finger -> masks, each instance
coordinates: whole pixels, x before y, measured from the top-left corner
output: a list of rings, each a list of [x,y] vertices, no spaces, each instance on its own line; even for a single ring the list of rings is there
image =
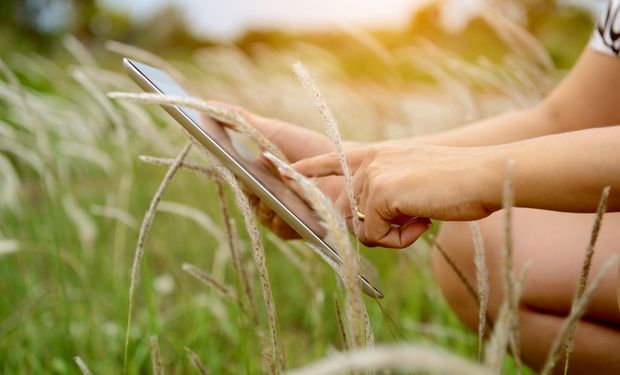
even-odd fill
[[[205,102],[212,106],[221,111],[226,112],[233,113],[248,123],[254,125],[261,117],[249,111],[242,107],[228,103],[211,100]],[[237,131],[241,130],[235,124],[228,122],[224,121],[220,121],[209,116],[204,114],[201,114],[204,116],[224,127]]]
[[[389,248],[396,248],[401,249],[409,246],[415,242],[424,232],[430,228],[431,224],[430,220],[425,218],[417,218],[400,227],[389,226],[389,229],[383,237],[376,239],[366,237],[362,242],[368,246],[379,246]]]
[[[257,214],[261,223],[269,227],[270,226],[275,215],[275,214],[264,202],[260,201],[257,208]]]
[[[343,214],[345,218],[349,219],[351,218],[353,214],[351,208],[351,206],[347,192],[344,189],[340,194],[336,200],[334,204],[337,210]]]
[[[352,182],[353,199],[355,199],[355,205],[359,207],[364,186],[364,180],[366,167],[368,162],[364,161],[353,176],[351,184]],[[351,202],[346,187],[345,187],[340,194],[336,202],[336,207],[344,213],[345,217],[350,217],[354,214],[351,209]]]
[[[321,177],[333,175],[343,175],[338,157],[336,153],[329,153],[301,160],[293,164],[293,166],[297,172],[303,175],[311,177]]]
[[[360,223],[360,226],[357,233],[354,232],[355,229],[353,223],[353,215],[357,215],[358,222],[362,223],[363,219],[360,219],[360,214],[363,215],[364,210],[360,208],[364,189],[365,172],[368,162],[367,158],[357,170],[353,177],[352,182],[353,198],[355,202],[354,206],[345,188],[338,199],[337,206],[344,214],[347,219],[350,230],[357,236],[363,235],[364,231]],[[353,212],[353,207],[355,207],[355,212]]]
[[[337,199],[336,198],[335,205],[336,209],[342,212],[348,227],[351,232],[353,232],[352,216],[353,214],[351,210],[351,206],[349,203],[348,194],[347,196],[346,191],[343,190]]]
[[[304,190],[300,184],[300,183],[296,181],[285,175],[281,175],[284,177],[283,180],[288,187],[309,207],[313,207],[312,203],[307,196],[306,192]]]
[[[269,227],[276,235],[283,239],[295,239],[300,238],[299,234],[294,230],[281,218],[279,216],[275,215],[273,218]]]
[[[206,114],[201,112],[200,115],[200,123],[202,124],[215,123],[223,126],[230,127],[232,126],[220,122]]]
[[[228,103],[214,100],[204,101],[208,104],[219,109],[234,112],[247,120],[249,120],[253,114],[242,107]]]
[[[343,175],[342,166],[337,153],[328,153],[305,159],[299,161],[292,166],[300,173],[307,176],[320,177],[332,175]],[[370,147],[366,146],[362,147],[357,147],[347,151],[345,154],[345,159],[351,173],[355,174],[358,168],[365,160],[367,156],[374,152]]]

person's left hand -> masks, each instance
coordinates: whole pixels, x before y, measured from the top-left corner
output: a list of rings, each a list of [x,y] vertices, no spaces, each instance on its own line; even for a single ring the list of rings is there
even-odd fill
[[[366,245],[400,248],[410,246],[430,225],[429,218],[441,220],[476,220],[485,217],[498,208],[498,196],[501,202],[501,179],[496,177],[505,170],[505,162],[492,147],[471,148],[440,147],[427,145],[378,144],[354,148],[348,151],[345,156],[353,175],[353,188],[360,212],[366,216],[360,227],[359,239]],[[293,164],[297,171],[309,177],[317,177],[342,174],[337,155],[332,153],[305,159]],[[336,203],[348,219],[352,216],[346,192],[342,192]]]

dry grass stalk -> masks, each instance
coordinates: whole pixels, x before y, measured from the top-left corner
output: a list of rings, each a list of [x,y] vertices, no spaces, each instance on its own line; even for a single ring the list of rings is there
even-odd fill
[[[307,274],[312,272],[310,265],[306,258],[302,258],[302,254],[298,253],[297,249],[293,249],[289,244],[289,241],[284,240],[279,237],[272,232],[266,232],[266,238],[295,266],[304,274]]]
[[[339,277],[342,282],[345,282],[345,273],[342,266],[333,259],[327,255],[321,250],[313,244],[308,242],[307,245],[311,249],[318,255],[331,267],[335,274]]]
[[[37,124],[33,115],[36,112],[32,110],[32,107],[26,90],[12,70],[8,67],[2,59],[0,59],[0,72],[4,74],[11,84],[19,97],[19,101],[23,109],[22,114],[24,115],[27,128],[35,137],[38,150],[46,159],[52,160],[52,150],[49,138],[42,127]],[[54,186],[49,174],[45,174],[46,182],[49,188],[53,189]]]
[[[480,14],[485,21],[494,29],[496,33],[505,43],[517,53],[524,57],[528,57],[534,60],[538,64],[549,72],[553,72],[555,67],[551,57],[547,51],[536,38],[525,29],[518,24],[499,12],[494,11],[493,7],[483,4]]]
[[[486,321],[489,293],[489,278],[488,269],[486,263],[484,245],[478,222],[471,222],[470,226],[472,234],[474,246],[474,262],[476,274],[477,288],[477,293],[479,300],[479,315],[478,334],[479,338],[478,345],[478,353],[479,359],[481,359],[486,326]]]
[[[353,191],[352,176],[350,169],[346,161],[343,144],[338,125],[332,113],[324,99],[317,85],[315,84],[306,68],[301,62],[297,62],[292,66],[298,79],[314,98],[315,105],[324,120],[324,127],[326,134],[336,150],[345,181],[346,190],[351,208],[354,233],[359,234],[360,222],[358,216],[354,213],[358,212],[357,202]]]
[[[182,269],[189,274],[206,285],[213,287],[221,296],[234,302],[239,306],[243,314],[247,316],[247,312],[244,307],[244,306],[238,296],[233,293],[230,287],[223,284],[222,283],[203,271],[192,265],[187,263],[182,264]]]
[[[19,251],[20,247],[19,241],[15,240],[4,239],[0,239],[0,256],[6,255]]]
[[[85,66],[96,67],[97,63],[92,55],[88,50],[77,38],[70,34],[69,34],[64,37],[62,41],[63,45],[68,52],[76,59],[79,64]]]
[[[216,185],[222,213],[222,217],[226,231],[229,247],[233,261],[233,265],[236,275],[240,280],[252,310],[252,317],[255,323],[259,324],[258,314],[250,281],[241,259],[241,253],[239,248],[239,244],[237,240],[237,236],[235,224],[229,209],[222,182],[218,179],[216,179]],[[242,302],[241,294],[238,292],[239,301]]]
[[[391,53],[378,39],[369,32],[359,27],[354,26],[350,24],[343,23],[338,25],[340,30],[347,34],[362,45],[366,47],[386,65],[389,66],[394,66],[396,62]]]
[[[158,207],[159,211],[173,214],[190,219],[204,229],[209,234],[215,238],[219,242],[224,240],[224,239],[221,233],[221,228],[206,214],[202,211],[198,209],[188,205],[180,203],[168,201],[161,201]]]
[[[556,363],[560,356],[564,343],[572,331],[574,331],[577,324],[586,311],[588,305],[599,285],[610,269],[618,265],[619,255],[614,255],[606,261],[599,272],[595,276],[590,284],[586,288],[578,302],[572,306],[571,310],[568,316],[564,321],[552,345],[540,375],[547,375],[551,373]]]
[[[374,346],[375,342],[374,334],[372,328],[372,327],[368,313],[368,312],[364,305],[362,305],[365,334],[365,343],[366,347],[370,347]]]
[[[465,276],[458,266],[451,258],[439,243],[434,235],[430,234],[429,237],[432,243],[432,247],[436,248],[449,266],[455,273],[459,279],[463,284],[468,292],[477,304],[479,305],[479,298],[477,293],[473,286],[470,282]]]
[[[186,347],[185,349],[189,358],[191,363],[192,363],[199,373],[201,375],[208,375],[208,370],[207,372],[206,368],[197,355],[197,354],[190,349]]]
[[[228,207],[222,184],[217,173],[211,168],[188,162],[182,162],[181,167],[201,174],[209,178],[214,178],[219,196],[227,238],[233,261],[233,266],[236,274],[240,279],[250,304],[252,314],[252,318],[257,325],[259,321],[257,308],[254,299],[251,284],[245,268],[242,263],[235,225]],[[148,156],[143,156],[139,156],[141,161],[157,165],[169,165],[175,161],[173,159]],[[238,290],[237,291],[237,297],[241,304],[242,310],[245,310],[245,305]],[[208,230],[212,225],[207,228],[204,222],[204,218],[196,221]],[[209,230],[210,233],[214,234],[216,238],[219,238],[219,229],[216,233]],[[198,219],[195,215],[191,215],[195,220]],[[162,205],[161,209],[165,208]]]
[[[87,366],[81,358],[82,357],[77,356],[75,357],[74,358],[74,362],[75,361],[80,370],[83,375],[90,375],[92,374]]]
[[[262,328],[258,328],[257,333],[262,363],[263,372],[267,373],[268,372],[273,374],[278,372],[277,363],[273,352],[271,348],[271,341],[269,337]]]
[[[414,372],[427,372],[437,374],[464,375],[483,375],[492,374],[489,370],[477,364],[439,349],[419,345],[407,344],[399,345],[379,345],[374,347],[345,352],[337,353],[304,368],[289,372],[288,375],[324,375],[341,374],[354,371],[391,370],[400,370]]]
[[[158,342],[158,339],[156,335],[152,335],[150,338],[151,354],[153,374],[156,375],[164,375],[164,372],[162,364],[160,350]]]
[[[83,69],[75,69],[73,72],[73,76],[88,92],[92,96],[105,112],[108,117],[113,124],[117,135],[122,146],[127,147],[128,141],[128,136],[126,127],[124,125],[124,121],[119,112],[115,109],[110,100],[101,89],[88,75]],[[129,153],[127,153],[124,157],[129,158]]]
[[[220,163],[202,146],[198,144],[193,140],[209,161],[220,178],[230,185],[237,205],[241,213],[250,238],[250,242],[252,247],[255,261],[258,271],[267,312],[271,349],[273,358],[279,362],[279,366],[275,366],[271,369],[277,372],[278,367],[284,370],[285,366],[283,358],[283,350],[278,341],[278,332],[276,311],[267,269],[265,259],[265,253],[258,226],[250,200],[233,174]]]
[[[334,301],[335,311],[338,327],[339,332],[341,336],[342,342],[345,349],[348,348],[348,343],[346,331],[344,325],[341,308],[340,309],[340,304],[338,300],[338,296],[334,293]]]
[[[574,305],[578,304],[584,293],[586,286],[591,266],[591,263],[594,252],[595,246],[597,242],[604,213],[607,211],[607,205],[611,187],[608,186],[603,189],[601,197],[598,205],[594,223],[591,232],[590,240],[584,256],[583,264],[580,277],[572,304]],[[571,355],[573,350],[574,338],[575,331],[573,327],[570,331],[566,345],[565,352],[564,373],[567,373]]]
[[[514,202],[513,179],[515,165],[515,161],[511,159],[507,163],[506,176],[503,187],[504,233],[504,242],[502,248],[503,266],[502,270],[504,299],[507,303],[507,309],[508,319],[510,323],[510,344],[517,373],[521,373],[520,342],[518,322],[518,298],[515,293],[515,277],[513,269],[513,247],[512,224],[512,213]]]
[[[513,334],[512,329],[513,320],[509,305],[510,301],[505,296],[500,308],[497,319],[494,326],[494,331],[487,345],[485,352],[485,365],[496,374],[500,374],[507,347]],[[519,281],[515,283],[514,288],[515,298],[518,302],[520,298],[526,278],[532,263],[528,261],[524,266],[519,277]]]
[[[357,254],[349,239],[347,227],[341,214],[337,211],[332,202],[314,183],[297,172],[288,164],[267,152],[263,154],[285,174],[297,182],[314,210],[321,219],[321,223],[327,231],[326,241],[334,246],[340,252],[343,263],[344,284],[346,292],[346,311],[351,347],[361,347],[362,318],[363,302],[361,297],[360,284],[358,280],[359,266]]]
[[[114,200],[111,202],[122,211],[126,212],[129,208],[132,191],[132,187],[134,179],[134,172],[127,170],[129,171],[124,172],[120,179]],[[114,249],[112,253],[112,264],[118,264],[123,262],[127,251],[126,241],[127,237],[127,228],[121,221],[117,220],[114,229]],[[122,271],[122,267],[115,267],[112,272],[114,280],[119,283],[125,283],[124,276]],[[135,222],[135,230],[139,231],[139,224],[131,215],[131,219]]]
[[[175,162],[170,166],[159,187],[152,199],[149,207],[145,215],[141,226],[134,257],[131,272],[131,276],[129,292],[129,301],[127,325],[125,340],[124,359],[124,369],[126,373],[127,358],[134,300],[135,289],[138,281],[140,264],[144,253],[144,247],[147,236],[157,210],[157,207],[166,188],[178,170],[182,162],[188,153],[191,147],[191,143],[187,143],[175,159]]]
[[[281,239],[276,235],[271,232],[267,232],[266,237],[294,266],[298,268],[305,283],[313,290],[318,290],[319,286],[317,284],[316,276],[310,266],[306,259],[302,259],[289,245],[287,241]]]
[[[96,239],[98,230],[97,226],[93,221],[90,215],[84,210],[79,205],[72,194],[67,193],[62,196],[62,206],[69,219],[75,227],[81,248],[90,255],[92,255],[94,243]]]
[[[199,165],[194,163],[183,161],[180,167],[189,170],[200,173],[208,177],[214,178],[216,176],[212,169],[204,166]],[[174,159],[170,158],[163,158],[144,155],[140,155],[139,160],[146,163],[157,165],[166,165],[168,166],[174,163]]]
[[[249,200],[246,194],[235,179],[235,185],[231,186],[233,190],[237,204],[240,209],[245,222],[246,227],[250,236],[250,241],[252,245],[255,260],[259,274],[268,316],[268,322],[273,354],[277,361],[279,361],[279,368],[284,369],[285,365],[282,356],[283,351],[278,341],[277,315],[266,265],[264,248],[254,213]]]
[[[243,115],[236,110],[226,106],[210,102],[206,102],[196,98],[180,97],[157,94],[145,93],[138,94],[134,93],[111,92],[107,94],[110,98],[130,100],[138,102],[163,105],[171,105],[190,108],[204,113],[218,121],[233,127],[237,131],[246,135],[262,149],[271,152],[286,161],[286,158],[279,148],[276,146],[261,133],[252,126]]]
[[[132,229],[137,230],[138,226],[137,220],[128,212],[118,207],[93,205],[90,209],[91,214],[116,220],[121,223]]]
[[[164,70],[174,77],[177,80],[182,82],[185,81],[184,75],[179,72],[175,67],[157,55],[143,49],[116,41],[111,40],[106,42],[104,46],[106,50],[122,56],[132,58],[141,62],[149,64]]]

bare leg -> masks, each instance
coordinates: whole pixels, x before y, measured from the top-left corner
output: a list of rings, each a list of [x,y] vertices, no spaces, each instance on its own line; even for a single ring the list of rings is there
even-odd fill
[[[515,209],[513,225],[514,241],[514,262],[517,273],[529,259],[533,264],[526,282],[520,306],[522,345],[521,351],[524,362],[537,369],[542,365],[563,319],[568,314],[579,276],[586,246],[589,240],[594,214],[569,214],[527,209]],[[570,368],[572,373],[620,373],[620,345],[620,316],[616,296],[619,278],[617,272],[610,272],[599,287],[589,307],[584,320],[578,326],[574,353]],[[501,254],[503,214],[499,212],[480,222],[484,240],[490,279],[489,315],[492,320],[496,317],[502,300]],[[478,314],[476,305],[458,279],[442,258],[436,254],[433,258],[434,268],[440,286],[448,302],[463,322],[473,329],[477,327]],[[475,286],[475,273],[473,263],[473,244],[468,223],[444,223],[439,241],[466,276]],[[620,251],[620,214],[607,214],[604,219],[592,264],[591,275],[595,274],[610,256]]]

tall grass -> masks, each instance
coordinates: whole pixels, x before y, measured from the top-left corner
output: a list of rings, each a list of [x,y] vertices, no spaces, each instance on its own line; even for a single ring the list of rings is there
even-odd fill
[[[479,313],[478,334],[479,338],[478,343],[478,356],[480,361],[482,355],[483,343],[486,331],[486,322],[489,292],[489,278],[485,252],[483,241],[478,222],[472,222],[470,224],[474,245],[474,261],[477,285],[477,294],[479,302]]]
[[[435,300],[438,293],[423,269],[414,269],[411,257],[392,254],[371,255],[378,263],[389,294],[384,306],[366,305],[356,276],[364,265],[349,236],[344,220],[312,182],[294,174],[281,151],[252,127],[244,113],[216,103],[155,95],[118,93],[133,88],[127,78],[115,70],[103,68],[77,39],[67,38],[64,44],[75,64],[70,70],[42,57],[14,55],[2,63],[0,141],[0,206],[12,208],[0,214],[0,269],[7,302],[0,306],[0,372],[41,372],[55,366],[62,372],[63,360],[79,352],[100,373],[127,373],[164,372],[164,366],[183,373],[193,366],[200,373],[277,373],[317,360],[340,346],[347,350],[294,373],[325,373],[390,369],[467,374],[499,373],[509,344],[518,362],[517,309],[524,278],[515,279],[511,265],[510,212],[507,208],[504,276],[506,287],[504,304],[483,351],[488,290],[481,238],[475,227],[477,284],[468,288],[480,307],[478,352],[486,352],[484,364],[474,362],[474,337],[468,336],[442,301]],[[493,27],[518,48],[518,56],[501,63],[463,60],[425,41],[407,50],[388,52],[367,35],[349,29],[349,33],[389,65],[421,69],[436,81],[419,83],[401,90],[408,82],[396,82],[391,91],[366,83],[349,81],[331,51],[301,44],[293,51],[276,51],[264,46],[251,58],[239,49],[222,47],[198,50],[188,64],[167,62],[156,55],[114,41],[107,44],[108,49],[164,68],[203,97],[234,102],[265,114],[327,131],[347,176],[347,190],[353,213],[356,209],[340,135],[360,141],[438,131],[537,100],[552,80],[553,71],[538,44],[509,21],[497,18]],[[280,244],[275,240],[264,241],[249,199],[232,174],[207,155],[206,161],[188,150],[204,151],[199,145],[179,147],[186,138],[161,110],[118,99],[193,107],[248,135],[289,175],[300,182],[345,262],[341,265],[326,257],[341,284],[333,285],[325,269],[302,243]],[[551,369],[602,276],[598,274],[586,288],[584,283],[549,358]],[[160,272],[170,272],[175,286],[171,294],[161,295],[150,285]],[[290,62],[304,59],[310,69],[296,64],[295,73],[315,100],[309,100],[290,70]],[[422,325],[459,333],[439,335],[405,328]],[[433,340],[433,348],[407,343],[386,345],[386,341]],[[170,347],[186,348],[187,357],[165,352]],[[149,332],[166,339],[163,354]],[[115,301],[109,296],[124,295],[129,281],[129,300]],[[149,164],[168,168],[158,188],[159,171]],[[81,358],[75,357],[79,371],[90,373]],[[137,217],[148,207],[138,233]],[[127,317],[124,338],[117,325]],[[325,299],[341,285],[344,293]],[[198,180],[183,170],[208,178]],[[195,284],[183,271],[202,282]],[[160,200],[165,191],[172,200]],[[228,205],[230,194],[236,205]]]
[[[325,132],[329,139],[332,143],[336,151],[343,174],[345,182],[345,187],[351,210],[354,234],[359,235],[360,221],[358,214],[358,204],[353,192],[352,175],[344,153],[344,148],[339,128],[333,115],[322,95],[319,89],[315,84],[305,66],[300,62],[296,62],[293,66],[296,76],[313,97],[315,102],[315,105],[324,121],[324,126]]]
[[[154,375],[164,375],[160,350],[157,336],[153,334],[150,338],[151,353],[152,361],[152,371]]]
[[[91,373],[89,369],[82,359],[78,356],[77,355],[74,359],[76,363],[83,375],[91,375]]]
[[[599,234],[603,216],[607,209],[607,205],[611,189],[609,186],[604,188],[598,205],[595,220],[592,227],[590,240],[586,249],[583,262],[582,269],[573,301],[573,305],[579,304],[585,291],[591,266],[592,258],[594,254],[595,247]],[[567,374],[574,343],[575,326],[571,326],[566,344],[565,353],[564,373]]]
[[[131,270],[131,279],[129,289],[129,304],[127,318],[127,325],[125,339],[124,362],[124,367],[126,371],[129,342],[134,302],[134,297],[139,275],[141,260],[144,254],[144,249],[147,236],[157,210],[157,207],[165,190],[182,163],[191,148],[191,143],[188,143],[177,156],[169,168],[153,198],[149,207],[146,212],[141,226]]]
[[[307,199],[321,219],[321,223],[328,233],[326,241],[334,246],[340,253],[343,265],[342,277],[346,292],[346,304],[345,309],[348,325],[349,347],[361,347],[362,343],[361,339],[363,312],[363,306],[358,278],[359,270],[358,257],[349,239],[347,227],[342,216],[335,208],[332,201],[308,179],[297,172],[288,164],[269,153],[264,154],[270,160],[285,174],[297,182],[305,194]]]
[[[322,375],[341,374],[349,371],[370,370],[399,370],[437,374],[466,375],[475,375],[492,374],[489,370],[480,365],[468,361],[437,348],[432,348],[411,344],[403,344],[399,345],[384,345],[347,352],[334,354],[328,358],[311,365],[305,368],[289,372],[292,375]]]

